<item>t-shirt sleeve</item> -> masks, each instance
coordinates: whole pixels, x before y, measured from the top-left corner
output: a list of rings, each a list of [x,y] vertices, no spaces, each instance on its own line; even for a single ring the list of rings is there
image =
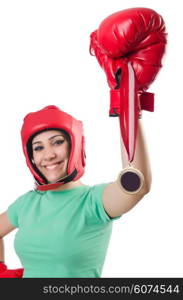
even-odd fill
[[[23,198],[24,198],[24,195],[23,195],[18,198],[8,207],[7,212],[8,217],[11,224],[15,227],[19,227],[19,219],[21,207]]]
[[[112,218],[108,215],[104,208],[103,203],[103,202],[102,198],[105,187],[110,183],[103,183],[105,184],[100,184],[94,185],[91,189],[91,208],[95,216],[98,220],[106,223],[120,218],[122,216],[119,216]]]

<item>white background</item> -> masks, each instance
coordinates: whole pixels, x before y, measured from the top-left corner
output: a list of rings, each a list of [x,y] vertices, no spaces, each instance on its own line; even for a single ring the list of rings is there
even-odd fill
[[[183,277],[183,261],[182,257],[183,249],[182,236],[183,220],[182,216],[183,204],[182,194],[183,178],[182,138],[183,116],[182,67],[183,40],[182,30],[183,26],[182,9],[182,1],[162,1],[156,0],[136,1],[112,0],[88,1],[84,0],[50,1],[45,0],[15,1],[4,0],[0,2],[0,154],[0,163],[1,167],[0,178],[1,195],[0,200],[0,212],[4,211],[17,197],[33,188],[33,179],[26,165],[21,146],[20,131],[22,124],[23,117],[29,112],[40,109],[47,105],[54,104],[83,121],[85,130],[87,159],[86,173],[83,177],[83,182],[91,185],[115,180],[121,168],[118,118],[108,118],[109,100],[109,89],[106,82],[105,74],[99,66],[95,57],[89,55],[89,34],[95,30],[103,19],[114,12],[131,7],[149,7],[161,14],[165,20],[168,33],[168,47],[164,61],[164,65],[157,78],[148,91],[155,93],[155,113],[143,112],[143,125],[148,146],[152,169],[153,179],[151,191],[130,211],[120,219],[114,222],[113,231],[103,271],[102,277]],[[21,266],[20,262],[13,248],[15,230],[4,238],[5,244],[5,256],[6,262],[11,269]]]

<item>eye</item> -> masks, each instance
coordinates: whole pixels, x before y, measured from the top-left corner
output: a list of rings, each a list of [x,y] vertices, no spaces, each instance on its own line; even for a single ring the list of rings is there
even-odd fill
[[[42,146],[38,146],[36,147],[32,150],[37,151],[42,150],[44,148]]]
[[[65,140],[58,140],[53,143],[59,145],[64,143]]]

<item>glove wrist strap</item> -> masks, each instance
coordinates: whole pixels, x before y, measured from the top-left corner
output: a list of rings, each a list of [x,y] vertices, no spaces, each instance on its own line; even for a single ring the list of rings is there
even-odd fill
[[[120,89],[115,90],[111,89],[110,92],[110,103],[109,116],[119,116],[120,114]],[[145,110],[150,112],[154,112],[154,93],[142,92],[139,93],[140,106],[141,110]],[[139,114],[141,114],[140,111]]]

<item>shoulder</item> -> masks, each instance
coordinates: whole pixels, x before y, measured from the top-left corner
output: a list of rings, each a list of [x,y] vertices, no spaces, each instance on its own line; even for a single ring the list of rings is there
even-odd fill
[[[33,190],[29,190],[31,191],[26,192],[23,194],[19,196],[17,200],[22,201],[22,200],[26,200],[30,198],[36,197],[37,193],[37,192]]]
[[[26,200],[31,199],[32,195],[33,195],[33,191],[30,191],[25,193],[20,196],[11,204],[10,205],[7,210],[6,213],[11,224],[15,227],[19,227],[19,217],[22,213],[23,210],[26,211],[27,211],[26,209],[24,210],[24,204],[28,203],[27,202]]]
[[[104,191],[109,184],[110,183],[100,183],[102,184],[97,184],[90,186],[88,190],[88,194],[87,205],[89,209],[89,214],[100,223],[108,223],[111,219],[107,213],[106,212],[103,205],[103,195]]]
[[[10,206],[16,205],[17,206],[21,206],[24,202],[28,201],[36,196],[36,192],[33,190],[26,192],[18,197]]]
[[[105,188],[110,184],[108,183],[99,183],[101,184],[97,184],[89,186],[90,187],[90,191],[92,191],[94,193],[98,193],[103,192]]]
[[[95,199],[103,198],[102,197],[103,193],[105,189],[109,184],[107,183],[99,183],[101,184],[87,185],[83,186],[83,190],[87,195],[89,197],[94,200]]]

